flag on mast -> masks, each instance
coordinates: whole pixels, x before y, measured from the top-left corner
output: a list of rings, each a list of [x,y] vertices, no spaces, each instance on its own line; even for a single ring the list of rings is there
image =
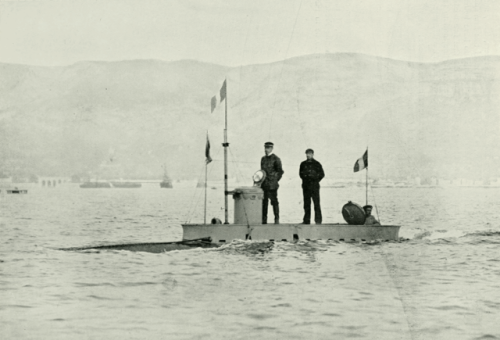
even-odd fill
[[[217,105],[217,100],[216,96],[213,96],[211,100],[211,112],[212,114]]]
[[[226,97],[226,80],[225,80],[220,90],[220,102],[222,102]]]
[[[362,157],[357,160],[354,166],[354,172],[357,172],[364,169],[368,167],[368,150],[366,150]]]
[[[212,158],[210,156],[210,144],[208,134],[207,132],[207,139],[205,152],[206,160],[206,164],[208,165],[212,160]]]

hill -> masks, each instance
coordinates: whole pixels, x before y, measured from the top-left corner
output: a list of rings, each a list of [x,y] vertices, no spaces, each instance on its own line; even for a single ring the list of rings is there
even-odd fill
[[[161,164],[166,163],[173,179],[196,178],[202,173],[206,132],[209,131],[214,159],[211,177],[221,178],[223,104],[210,114],[210,98],[218,92],[224,79],[228,80],[229,138],[231,145],[231,174],[247,178],[258,168],[264,142],[271,139],[276,145],[275,151],[283,160],[286,176],[294,177],[307,147],[315,149],[317,159],[323,163],[328,177],[351,177],[353,163],[369,145],[371,175],[382,177],[422,176],[484,178],[499,176],[500,134],[500,57],[481,57],[426,64],[406,62],[347,53],[303,56],[269,64],[251,65],[232,68],[193,61],[164,62],[155,60],[111,62],[84,62],[62,67],[46,67],[0,64],[0,154],[2,171],[25,174],[68,176],[77,173],[126,178],[161,178]]]

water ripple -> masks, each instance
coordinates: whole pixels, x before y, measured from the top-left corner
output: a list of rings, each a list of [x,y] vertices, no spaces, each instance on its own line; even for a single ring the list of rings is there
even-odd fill
[[[181,190],[162,191],[153,186],[134,191],[88,191],[62,186],[53,190],[35,188],[19,202],[1,197],[0,208],[3,212],[0,232],[3,242],[0,246],[0,337],[5,339],[24,338],[167,338],[180,339],[213,338],[230,339],[267,338],[292,339],[313,338],[410,339],[416,335],[423,339],[496,339],[500,331],[497,318],[500,305],[500,272],[497,247],[500,242],[500,226],[489,219],[482,209],[494,202],[500,202],[500,191],[468,190],[466,197],[452,190],[381,190],[378,201],[385,223],[402,224],[399,242],[360,242],[350,243],[330,241],[270,242],[235,241],[217,248],[174,249],[170,251],[147,252],[159,242],[180,240],[183,232],[179,222],[187,219],[193,199],[201,191]],[[326,220],[341,221],[340,206],[357,195],[364,198],[364,192],[351,189],[321,189]],[[283,222],[301,220],[302,206],[290,198],[297,196],[297,191],[280,188]],[[63,248],[143,243],[142,248],[59,251]],[[208,208],[211,216],[221,217],[220,200],[213,199]],[[191,219],[199,221],[203,219],[202,213],[196,213]]]

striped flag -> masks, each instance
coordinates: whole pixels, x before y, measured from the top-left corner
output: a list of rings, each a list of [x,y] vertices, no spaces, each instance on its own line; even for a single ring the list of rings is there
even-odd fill
[[[210,156],[210,144],[208,134],[207,132],[207,139],[205,152],[206,160],[206,164],[209,164],[212,160],[212,158]]]
[[[217,105],[217,100],[216,96],[213,96],[211,100],[211,112],[212,114]]]
[[[354,166],[354,172],[357,172],[364,169],[368,167],[368,150],[366,150],[362,157],[357,160]]]
[[[222,102],[226,97],[226,80],[225,80],[220,90],[220,102]]]
[[[220,95],[219,93],[220,101],[221,102],[226,99],[227,92],[226,91],[226,80],[224,80],[224,82],[220,90]],[[217,95],[216,95],[211,98],[211,113],[213,113],[213,112],[217,106]]]

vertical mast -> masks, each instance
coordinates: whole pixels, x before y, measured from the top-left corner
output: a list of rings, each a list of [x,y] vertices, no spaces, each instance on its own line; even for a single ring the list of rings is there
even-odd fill
[[[369,162],[366,167],[366,177],[365,181],[366,191],[366,201],[365,205],[368,205],[368,166]],[[367,148],[367,152],[366,150],[367,156],[367,163],[368,161],[368,145]]]
[[[205,168],[205,180],[204,191],[205,189],[204,197],[205,195],[204,204],[204,224],[206,224],[206,220],[207,204],[207,173],[208,163],[206,163]]]
[[[208,162],[209,164],[208,158],[205,162],[205,180],[204,191],[205,189],[204,196],[205,196],[204,203],[204,223],[206,226],[206,221],[207,203],[207,176]],[[207,146],[208,144],[208,129],[207,131]]]
[[[225,118],[224,141],[223,145],[224,149],[224,183],[225,205],[225,220],[224,224],[229,224],[228,219],[228,174],[227,153],[227,149],[229,145],[228,141],[227,140],[227,109],[228,105],[227,103],[228,99],[227,92],[227,81],[226,79],[224,83],[225,89]]]
[[[366,205],[368,205],[368,166],[366,169],[366,181],[365,179],[366,187]]]

